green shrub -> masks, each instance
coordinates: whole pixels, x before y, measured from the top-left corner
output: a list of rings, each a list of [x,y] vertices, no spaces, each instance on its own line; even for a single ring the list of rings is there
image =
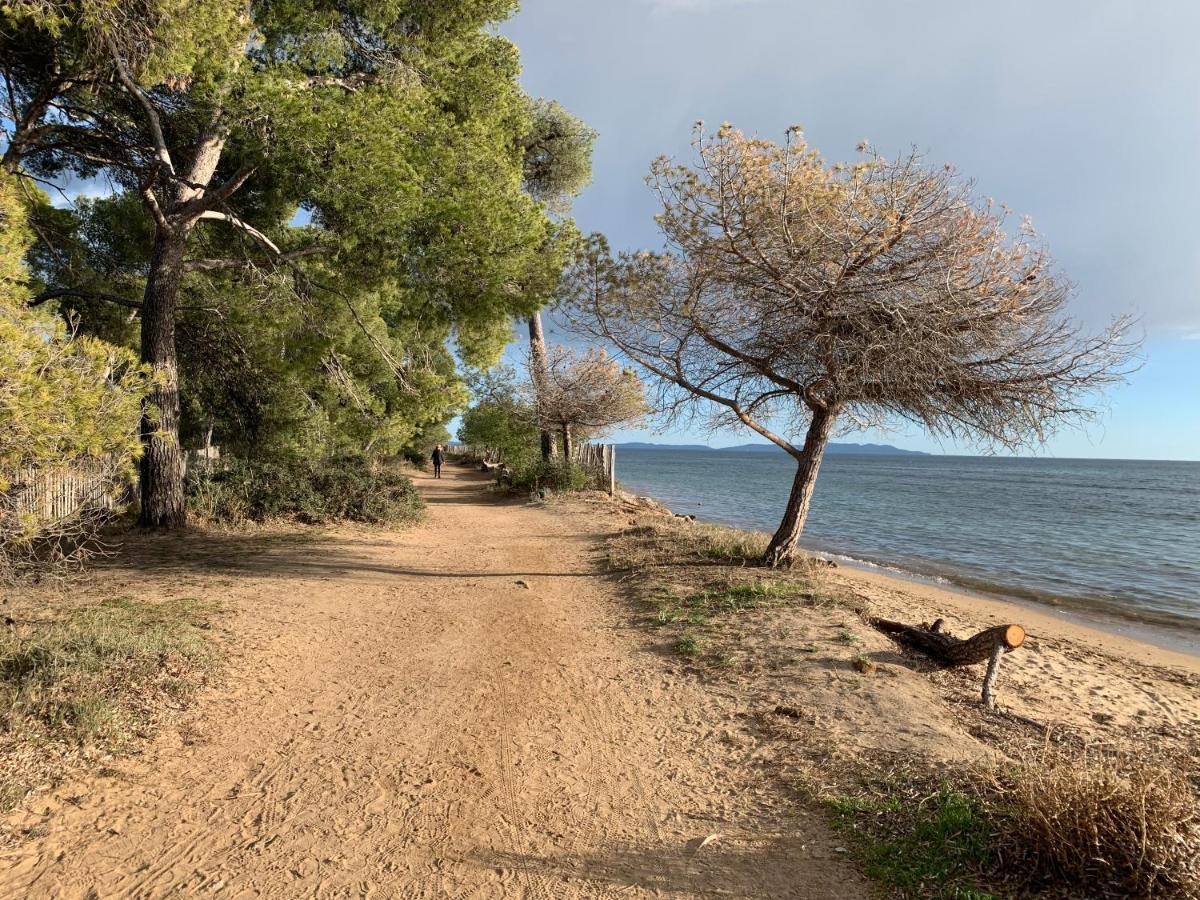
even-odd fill
[[[511,468],[511,483],[514,489],[535,491],[546,489],[557,492],[568,492],[585,490],[589,485],[589,476],[579,465],[558,460],[543,461],[539,460],[530,464]]]
[[[424,506],[409,477],[360,457],[341,457],[322,461],[294,460],[277,461],[237,460],[215,470],[201,469],[188,477],[188,498],[193,513],[201,520],[233,525],[287,518],[310,524],[350,521],[374,524],[398,524],[417,520]]]

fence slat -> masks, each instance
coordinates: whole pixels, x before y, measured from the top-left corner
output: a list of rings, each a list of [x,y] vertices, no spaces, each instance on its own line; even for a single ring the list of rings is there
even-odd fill
[[[616,479],[616,450],[614,444],[575,444],[572,449],[571,461],[582,468],[594,482],[611,495],[615,495]],[[495,448],[470,445],[450,445],[445,449],[448,456],[466,457],[484,461],[490,464],[496,465],[504,463],[503,454]]]

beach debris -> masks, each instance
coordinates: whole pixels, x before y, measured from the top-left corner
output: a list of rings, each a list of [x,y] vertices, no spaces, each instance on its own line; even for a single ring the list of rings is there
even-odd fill
[[[514,582],[515,586],[527,589],[530,589],[530,585],[524,580],[517,580]]]
[[[785,705],[777,705],[772,712],[776,715],[784,716],[795,719],[799,719],[803,717],[802,711],[796,707]]]
[[[1026,637],[1025,629],[1017,624],[1000,625],[985,630],[967,639],[960,639],[943,630],[944,621],[939,619],[929,626],[914,626],[870,616],[867,623],[897,641],[926,655],[943,667],[949,668],[988,662],[982,689],[982,702],[988,709],[993,708],[995,703],[994,694],[1000,661],[1003,655],[1022,646]]]
[[[695,839],[688,841],[687,845],[691,850],[692,855],[698,854],[701,850],[723,838],[725,836],[721,833],[712,833],[700,839]]]

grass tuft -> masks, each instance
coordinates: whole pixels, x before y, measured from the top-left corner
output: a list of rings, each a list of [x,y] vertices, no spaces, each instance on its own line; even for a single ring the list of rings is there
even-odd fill
[[[993,807],[999,841],[1010,864],[1027,874],[1031,883],[1080,885],[1093,895],[1200,898],[1200,794],[1186,764],[1175,765],[1171,761],[1147,759],[1144,755],[1048,745],[991,774],[983,789]]]
[[[628,529],[611,541],[609,547],[609,566],[616,569],[639,569],[656,566],[674,566],[704,564],[720,564],[744,566],[757,564],[765,552],[769,539],[767,535],[706,524],[666,518],[660,518],[648,523],[642,523]]]
[[[72,611],[54,620],[20,626],[0,634],[0,737],[77,743],[93,742],[117,750],[138,727],[150,720],[163,705],[177,704],[197,686],[217,659],[209,638],[215,606],[195,599],[176,599],[151,604],[123,596]]]
[[[989,869],[993,863],[992,830],[984,811],[978,800],[945,785],[933,795],[918,801],[889,794],[839,797],[830,801],[835,829],[853,839],[856,854],[867,875],[903,897],[985,900],[993,896],[977,888],[976,875]]]

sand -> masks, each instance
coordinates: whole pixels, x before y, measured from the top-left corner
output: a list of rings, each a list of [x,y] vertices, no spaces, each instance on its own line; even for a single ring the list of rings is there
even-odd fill
[[[818,595],[827,599],[818,603],[778,604],[716,616],[699,625],[678,624],[662,630],[664,643],[690,633],[702,646],[695,673],[734,705],[741,715],[785,726],[783,741],[765,745],[763,754],[783,760],[777,768],[788,778],[795,774],[786,760],[806,755],[808,761],[837,758],[853,767],[855,757],[912,762],[928,770],[992,764],[1013,753],[1035,751],[1049,736],[1147,755],[1157,753],[1200,770],[1200,659],[1021,602],[1011,602],[842,566],[815,570]],[[984,710],[980,697],[985,665],[943,670],[869,625],[872,616],[918,625],[942,618],[948,631],[963,638],[997,624],[1020,623],[1029,635],[1022,647],[1002,658],[995,711]],[[763,570],[696,566],[655,571],[640,593],[649,608],[671,595],[683,602],[715,580],[751,581],[768,576]],[[611,531],[660,522],[675,530],[705,527],[687,524],[654,502],[624,494],[604,515]],[[793,712],[782,720],[771,713],[779,707]],[[805,776],[811,790],[820,771]]]
[[[1113,739],[1143,731],[1160,732],[1162,739],[1185,743],[1200,736],[1200,657],[1167,648],[1096,625],[1090,625],[1050,609],[1040,610],[1032,604],[1017,603],[842,567],[834,577],[868,600],[874,614],[915,624],[945,617],[949,630],[963,637],[995,624],[1016,623],[1023,625],[1028,635],[1025,646],[1003,658],[1001,688],[1003,707],[1050,725],[1068,725],[1090,736]]]
[[[482,476],[451,465],[443,481],[416,478],[430,505],[428,522],[405,532],[357,529],[141,538],[87,580],[81,603],[116,595],[216,598],[230,610],[219,623],[230,660],[226,677],[140,754],[36,794],[0,824],[0,897],[218,897],[866,897],[870,893],[817,809],[805,808],[794,786],[821,780],[819,745],[852,762],[864,754],[949,765],[998,759],[1007,747],[1006,712],[1103,743],[1138,747],[1200,747],[1200,660],[1031,607],[843,568],[825,575],[843,603],[756,608],[705,626],[705,661],[687,662],[674,653],[670,629],[650,629],[633,585],[603,572],[603,541],[637,520],[622,503],[572,501],[546,507],[495,497]],[[998,714],[980,709],[981,667],[939,672],[868,626],[860,611],[915,623],[942,617],[958,635],[1010,620],[1025,625],[1030,639],[1002,662]]]
[[[491,497],[481,476],[450,465],[444,480],[416,479],[430,506],[428,523],[404,532],[341,530],[321,535],[191,535],[141,539],[88,580],[87,595],[196,596],[220,600],[231,610],[221,623],[231,662],[223,683],[206,691],[191,713],[138,755],[33,796],[2,824],[9,843],[0,852],[0,897],[47,898],[197,896],[248,897],[866,897],[867,889],[815,813],[800,806],[759,758],[759,740],[735,700],[712,693],[661,655],[631,619],[612,579],[601,575],[595,519]]]

